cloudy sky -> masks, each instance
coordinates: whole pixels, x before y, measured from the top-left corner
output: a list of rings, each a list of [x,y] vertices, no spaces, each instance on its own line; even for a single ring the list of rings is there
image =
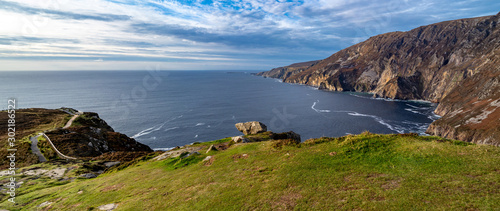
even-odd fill
[[[234,1],[218,0],[188,0],[184,1],[162,0],[36,0],[0,0],[0,70],[143,70],[153,68],[176,70],[264,70],[297,62],[322,59],[339,50],[378,34],[393,31],[406,31],[419,26],[447,20],[492,15],[499,12],[500,1],[496,0],[380,0],[238,0]]]

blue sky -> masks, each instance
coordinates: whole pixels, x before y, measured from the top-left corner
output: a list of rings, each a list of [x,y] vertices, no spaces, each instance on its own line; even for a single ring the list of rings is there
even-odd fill
[[[173,1],[143,0],[82,0],[78,1],[64,0],[0,0],[0,70],[144,70],[154,68],[169,70],[265,70],[297,62],[322,59],[340,50],[378,34],[394,31],[406,31],[419,26],[447,20],[493,15],[499,12],[500,1],[461,0],[386,0],[382,1],[366,0],[239,0],[235,1],[203,0]]]

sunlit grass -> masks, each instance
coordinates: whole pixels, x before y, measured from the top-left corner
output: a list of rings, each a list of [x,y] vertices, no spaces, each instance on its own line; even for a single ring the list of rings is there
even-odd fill
[[[231,140],[226,139],[205,143],[200,155],[183,158],[170,158],[160,161],[145,159],[106,173],[94,179],[80,180],[66,184],[44,182],[16,197],[18,204],[14,206],[5,201],[0,206],[10,210],[31,209],[46,201],[55,202],[49,206],[54,210],[92,210],[101,205],[112,203],[118,204],[118,210],[271,210],[281,209],[340,210],[421,210],[430,209],[461,210],[466,209],[495,210],[500,209],[500,148],[491,146],[475,145],[433,137],[423,137],[411,135],[381,135],[366,133],[358,135],[351,135],[338,138],[324,138],[309,140],[299,145],[273,147],[274,141],[236,144],[226,150],[204,153],[209,144],[220,144]],[[201,161],[208,155],[214,156],[211,161]]]

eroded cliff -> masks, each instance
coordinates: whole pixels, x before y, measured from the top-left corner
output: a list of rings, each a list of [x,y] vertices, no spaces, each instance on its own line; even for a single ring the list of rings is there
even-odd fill
[[[333,91],[346,91],[369,92],[379,97],[398,99],[421,99],[440,103],[435,112],[443,117],[431,125],[426,132],[436,135],[470,142],[496,145],[500,144],[500,79],[500,33],[497,25],[500,18],[500,13],[493,16],[448,21],[420,27],[407,32],[395,32],[379,35],[340,51],[325,59],[301,71],[283,71],[290,74],[271,74],[279,71],[275,69],[258,75],[280,78],[289,83],[301,83]]]

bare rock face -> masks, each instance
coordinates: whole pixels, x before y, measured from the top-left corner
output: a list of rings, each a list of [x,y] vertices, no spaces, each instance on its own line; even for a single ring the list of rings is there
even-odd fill
[[[433,123],[426,132],[434,135],[471,142],[500,145],[500,110],[497,105],[500,95],[500,28],[498,24],[500,17],[500,13],[494,16],[490,16],[442,22],[417,28],[406,32],[393,32],[372,37],[365,41],[342,50],[302,71],[287,71],[291,74],[281,74],[280,70],[274,69],[268,72],[259,74],[264,76],[280,78],[289,83],[299,83],[317,87],[327,90],[338,91],[370,92],[379,97],[408,100],[413,99],[421,99],[440,103],[435,112],[443,117]]]
[[[267,131],[267,126],[260,122],[256,121],[251,121],[253,122],[239,123],[235,124],[235,127],[241,132],[246,135],[251,135]]]

